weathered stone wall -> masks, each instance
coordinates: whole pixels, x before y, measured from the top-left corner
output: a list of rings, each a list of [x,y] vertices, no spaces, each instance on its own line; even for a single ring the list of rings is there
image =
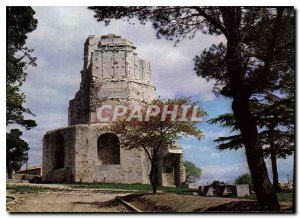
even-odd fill
[[[47,132],[44,136],[43,141],[43,162],[42,167],[43,177],[43,181],[73,181],[75,176],[75,157],[76,153],[75,148],[76,135],[75,131],[75,127],[67,127]],[[55,158],[56,140],[59,134],[63,136],[65,144],[64,145],[65,149],[64,164],[64,168],[59,169],[55,169]]]
[[[149,167],[149,162],[145,155],[144,151],[135,149],[130,150],[120,147],[120,164],[102,164],[98,158],[97,145],[98,137],[103,133],[100,125],[96,124],[94,125],[78,125],[57,130],[49,132],[44,136],[43,173],[43,181],[56,182],[64,181],[81,182],[93,182],[136,183],[149,183],[148,171]],[[55,155],[54,156],[56,138],[58,134],[62,134],[65,140],[65,167],[60,169],[54,169]]]
[[[89,71],[87,70],[82,70],[81,73],[81,78],[82,78],[79,91],[76,93],[75,98],[69,101],[68,116],[68,125],[74,125],[82,123],[88,123],[89,121],[89,116],[90,110],[89,106],[90,100],[90,95],[91,89],[90,91],[91,78],[89,75]]]
[[[120,147],[120,164],[102,164],[98,158],[97,145],[97,140],[100,135],[104,133],[99,126],[100,125],[78,125],[76,129],[76,173],[75,182],[109,182],[120,183],[118,182],[127,183],[148,183],[148,178],[144,178],[142,175],[145,170],[143,167],[145,163],[143,165],[143,158],[144,152],[136,149],[130,150]],[[145,164],[148,165],[148,162]]]

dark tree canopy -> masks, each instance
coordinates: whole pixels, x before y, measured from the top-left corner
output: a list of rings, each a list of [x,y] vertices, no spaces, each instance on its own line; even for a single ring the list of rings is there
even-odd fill
[[[270,149],[269,145],[271,140],[277,144],[277,158],[285,158],[288,156],[293,154],[294,150],[294,142],[295,138],[294,129],[294,117],[294,99],[279,99],[278,100],[266,103],[255,101],[252,102],[252,111],[257,120],[258,125],[259,129],[259,139],[264,148],[264,154],[267,158],[270,154]],[[222,150],[228,149],[232,149],[236,150],[241,148],[244,146],[243,141],[241,134],[232,134],[229,136],[221,136],[214,140],[214,141],[218,143],[217,149]],[[229,133],[238,133],[239,131],[236,123],[234,119],[234,115],[231,113],[227,113],[218,116],[218,117],[208,120],[208,124],[218,124],[222,127],[228,129]],[[272,140],[270,136],[272,130]]]
[[[20,130],[16,129],[11,129],[9,133],[6,134],[7,145],[6,152],[6,161],[7,165],[6,168],[10,179],[12,176],[12,171],[18,171],[28,158],[27,153],[29,149],[28,143],[22,139],[21,140],[22,133]]]
[[[249,97],[255,95],[263,94],[267,92],[279,90],[283,88],[283,82],[288,74],[292,76],[295,69],[294,56],[294,35],[295,31],[294,26],[294,12],[293,8],[281,9],[276,13],[276,9],[262,8],[249,8],[241,10],[242,16],[241,27],[240,31],[241,37],[240,45],[241,73],[239,80],[241,82],[233,87],[230,81],[232,81],[226,62],[226,54],[227,48],[222,42],[218,45],[213,45],[208,49],[204,50],[201,55],[195,57],[195,70],[198,75],[207,79],[208,81],[215,80],[215,93],[230,97],[236,94],[234,88],[239,88],[235,86],[244,85],[243,89]]]
[[[220,29],[225,29],[221,24],[220,18],[221,14],[219,10],[215,7],[195,7],[189,6],[185,7],[179,6],[172,7],[166,6],[153,7],[143,6],[138,6],[124,7],[120,6],[114,7],[102,7],[94,6],[88,8],[96,12],[94,16],[98,21],[104,21],[107,26],[112,19],[122,19],[134,23],[133,18],[137,18],[140,23],[143,24],[150,21],[156,31],[156,35],[159,39],[163,37],[169,40],[173,40],[177,43],[186,38],[192,39],[199,30],[205,33],[220,35],[221,33]]]
[[[25,108],[23,105],[25,102],[25,95],[21,92],[21,87],[26,78],[27,73],[26,72],[28,66],[36,66],[36,58],[31,55],[34,49],[31,49],[26,46],[27,34],[35,30],[37,26],[37,20],[32,16],[35,14],[34,10],[30,7],[7,7],[7,61],[6,84],[6,125],[13,124],[18,124],[25,127],[27,130],[37,125],[34,120],[24,118],[24,114],[34,115],[29,108]]]

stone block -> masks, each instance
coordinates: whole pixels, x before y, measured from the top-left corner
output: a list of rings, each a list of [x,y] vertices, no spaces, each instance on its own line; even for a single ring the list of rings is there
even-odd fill
[[[237,192],[236,192],[238,197],[242,197],[245,196],[250,195],[249,185],[247,184],[237,184],[236,187]]]
[[[196,183],[188,183],[188,188],[191,189],[198,189],[198,184]]]

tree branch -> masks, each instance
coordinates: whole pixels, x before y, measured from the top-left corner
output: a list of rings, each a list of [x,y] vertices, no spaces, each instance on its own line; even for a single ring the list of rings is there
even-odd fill
[[[190,7],[196,10],[199,14],[201,16],[202,16],[209,22],[216,27],[224,34],[227,39],[228,37],[228,33],[225,27],[216,19],[209,15],[200,7]]]

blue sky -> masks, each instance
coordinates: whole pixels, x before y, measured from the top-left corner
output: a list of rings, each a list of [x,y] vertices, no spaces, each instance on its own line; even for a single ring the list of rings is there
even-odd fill
[[[73,98],[80,85],[80,71],[83,65],[83,44],[88,35],[101,35],[112,33],[119,35],[133,42],[137,49],[138,56],[151,62],[153,82],[157,89],[157,95],[168,99],[177,96],[191,96],[199,101],[202,108],[209,114],[204,121],[226,112],[231,112],[231,100],[215,96],[212,92],[213,82],[208,83],[205,79],[197,77],[193,69],[193,58],[214,43],[226,42],[223,36],[210,36],[200,33],[192,40],[186,39],[175,47],[173,42],[162,39],[157,40],[153,29],[149,23],[144,26],[138,24],[132,25],[122,21],[114,21],[106,28],[103,23],[98,23],[93,17],[93,12],[88,10],[84,7],[33,7],[36,12],[35,16],[39,22],[37,30],[29,34],[27,46],[35,49],[34,54],[37,58],[37,67],[28,69],[28,77],[23,89],[27,97],[26,105],[36,114],[37,127],[24,133],[23,138],[30,144],[29,165],[39,165],[42,161],[42,139],[44,134],[51,129],[67,126],[67,115],[68,101]],[[193,138],[182,139],[178,143],[182,144],[184,149],[184,159],[192,161],[199,167],[203,169],[203,174],[200,184],[217,179],[230,182],[240,175],[248,171],[244,150],[234,151],[218,151],[213,140],[220,136],[228,135],[228,130],[204,122],[198,126],[203,130],[205,138],[200,141]],[[279,160],[278,166],[280,181],[286,181],[286,175],[293,173],[293,156],[285,160]],[[266,160],[267,165],[270,170],[270,161]]]

